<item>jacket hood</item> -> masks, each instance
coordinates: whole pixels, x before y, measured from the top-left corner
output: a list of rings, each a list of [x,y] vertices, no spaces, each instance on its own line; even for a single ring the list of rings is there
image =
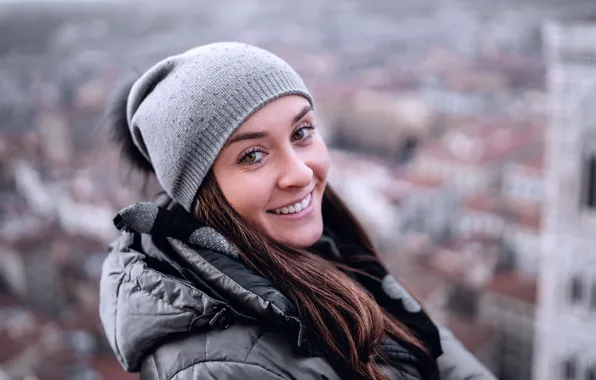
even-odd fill
[[[266,280],[252,272],[238,260],[235,249],[215,230],[201,225],[187,214],[179,210],[170,210],[151,203],[139,203],[124,209],[113,220],[122,233],[120,238],[110,245],[110,252],[103,264],[100,285],[100,316],[108,341],[121,364],[128,371],[138,371],[143,358],[163,339],[174,334],[182,334],[209,328],[225,328],[233,318],[247,318],[285,326],[295,332],[295,345],[299,348],[308,349],[303,326],[292,303]]]

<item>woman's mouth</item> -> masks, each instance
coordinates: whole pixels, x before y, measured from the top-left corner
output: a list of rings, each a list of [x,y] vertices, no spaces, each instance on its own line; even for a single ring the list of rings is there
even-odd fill
[[[310,205],[312,198],[312,196],[310,192],[306,197],[302,200],[301,201],[289,206],[272,210],[274,213],[279,214],[292,214],[297,213],[305,209]]]
[[[296,219],[309,215],[313,208],[313,196],[311,191],[305,198],[291,205],[279,208],[268,211],[268,213],[285,218]]]

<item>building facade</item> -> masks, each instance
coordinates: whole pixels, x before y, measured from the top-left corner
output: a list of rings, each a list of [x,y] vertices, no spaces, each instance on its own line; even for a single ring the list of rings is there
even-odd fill
[[[550,122],[546,148],[545,171],[546,195],[544,207],[544,237],[543,244],[545,259],[542,264],[537,311],[534,364],[534,380],[596,379],[596,106],[596,26],[587,24],[569,25],[547,23],[543,30],[548,68],[547,86],[550,96]]]

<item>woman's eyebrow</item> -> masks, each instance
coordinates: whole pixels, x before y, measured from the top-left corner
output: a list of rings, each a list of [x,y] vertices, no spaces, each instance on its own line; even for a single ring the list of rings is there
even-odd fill
[[[299,113],[297,113],[292,122],[292,125],[296,124],[299,120],[303,118],[306,114],[312,110],[311,106],[309,105],[305,105],[301,110]]]
[[[268,136],[267,132],[263,131],[259,131],[255,132],[248,132],[239,134],[230,139],[226,145],[227,146],[228,146],[236,142],[248,140],[253,139],[260,139]]]

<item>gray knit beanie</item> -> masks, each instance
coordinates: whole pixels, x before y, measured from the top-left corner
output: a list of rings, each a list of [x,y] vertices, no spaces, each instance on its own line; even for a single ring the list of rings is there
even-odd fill
[[[265,50],[245,44],[227,42],[205,45],[163,60],[152,67],[135,82],[128,97],[127,106],[127,121],[134,143],[141,153],[152,165],[160,184],[170,197],[190,212],[202,182],[228,138],[251,115],[269,102],[286,95],[302,95],[314,106],[312,98],[300,76],[281,58]]]

